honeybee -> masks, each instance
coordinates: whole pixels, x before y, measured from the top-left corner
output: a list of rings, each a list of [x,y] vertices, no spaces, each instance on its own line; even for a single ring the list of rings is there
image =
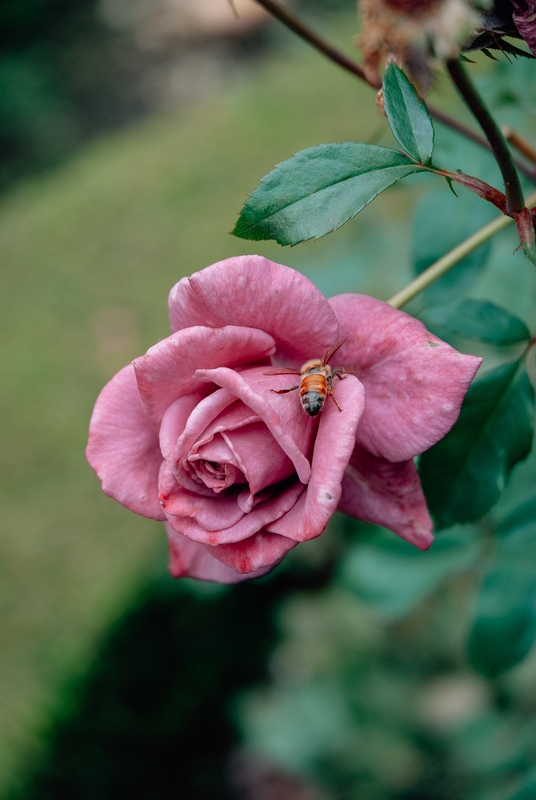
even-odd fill
[[[328,363],[331,358],[339,349],[346,340],[342,339],[330,346],[326,351],[322,359],[312,359],[303,364],[299,371],[289,368],[281,368],[264,374],[269,375],[291,374],[300,375],[300,383],[287,389],[278,390],[272,389],[274,393],[281,394],[290,392],[299,389],[300,401],[303,409],[310,417],[316,417],[321,411],[328,395],[341,413],[342,410],[333,394],[333,382],[334,378],[344,379],[345,368],[332,369]]]

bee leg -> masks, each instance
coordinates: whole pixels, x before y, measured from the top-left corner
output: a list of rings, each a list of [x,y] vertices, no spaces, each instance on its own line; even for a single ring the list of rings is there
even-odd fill
[[[342,410],[334,396],[331,386],[328,390],[329,397],[330,397],[340,412],[342,412]]]
[[[295,390],[299,388],[299,384],[290,388],[281,390],[276,390],[272,389],[270,390],[274,393],[281,394],[290,392]]]
[[[347,374],[353,374],[352,372],[347,370],[343,368],[340,368],[333,371],[332,375],[334,379],[336,377],[342,380],[346,378]]]

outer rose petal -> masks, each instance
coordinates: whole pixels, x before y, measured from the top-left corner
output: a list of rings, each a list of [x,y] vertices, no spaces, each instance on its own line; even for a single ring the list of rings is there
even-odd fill
[[[248,574],[241,574],[212,556],[209,548],[205,546],[192,541],[173,530],[170,525],[165,524],[168,537],[170,560],[170,571],[174,578],[187,577],[227,584],[237,583],[245,579],[259,577],[265,574],[270,570],[271,566],[265,567]]]
[[[337,321],[326,299],[310,280],[294,270],[256,255],[229,258],[181,280],[170,292],[169,303],[171,325],[173,332],[196,325],[219,327],[226,325],[237,325],[258,328],[270,334],[277,341],[278,359],[298,366],[308,359],[322,356],[325,350],[339,338]]]
[[[357,442],[374,454],[395,462],[408,460],[428,449],[445,435],[457,420],[462,401],[482,359],[459,353],[429,332],[419,321],[379,300],[364,295],[346,294],[329,299],[339,321],[341,339],[345,337],[346,341],[334,358],[334,366],[343,365],[352,369],[365,386],[366,408],[357,432]]]
[[[387,527],[422,550],[426,550],[433,543],[432,525],[416,468],[412,460],[396,463],[374,456],[359,446],[356,446],[342,483],[342,495],[339,505],[339,510],[358,519]]]
[[[241,574],[253,572],[268,567],[276,566],[286,553],[297,545],[296,541],[261,530],[249,538],[232,544],[224,544],[211,548],[214,556]]]
[[[275,352],[275,343],[271,336],[261,330],[242,327],[229,326],[218,328],[196,326],[173,334],[149,349],[145,355],[133,361],[142,404],[148,418],[157,429],[166,410],[173,401],[200,388],[200,382],[193,377],[196,369],[250,364],[267,358]]]
[[[100,480],[104,493],[136,513],[157,520],[164,520],[165,516],[158,501],[158,475],[162,460],[158,437],[148,422],[142,409],[133,367],[129,364],[113,377],[99,395],[91,419],[86,457]]]
[[[329,519],[336,509],[341,495],[341,483],[349,460],[354,448],[356,431],[365,407],[365,394],[363,385],[354,376],[348,375],[343,381],[336,381],[334,392],[342,412],[327,398],[325,406],[321,413],[319,427],[313,456],[311,476],[307,490],[292,509],[283,516],[266,526],[270,531],[290,538],[298,542],[313,538],[321,534],[325,528]]]

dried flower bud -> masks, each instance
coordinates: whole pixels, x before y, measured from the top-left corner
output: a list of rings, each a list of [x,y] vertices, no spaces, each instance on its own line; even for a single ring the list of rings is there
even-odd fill
[[[427,90],[431,83],[430,59],[434,57],[443,60],[456,57],[469,34],[478,25],[479,17],[471,0],[360,0],[361,32],[357,41],[364,55],[367,77],[373,83],[378,83],[380,74],[389,56],[408,66],[421,91]]]
[[[536,56],[536,0],[513,0],[514,12],[513,17],[513,21],[519,33],[529,46],[533,54]]]

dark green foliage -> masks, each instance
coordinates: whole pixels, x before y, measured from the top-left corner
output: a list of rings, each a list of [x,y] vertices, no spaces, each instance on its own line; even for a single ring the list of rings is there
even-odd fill
[[[292,588],[300,587],[312,590],[325,584],[330,568],[320,571],[288,570],[261,581],[247,582],[228,589],[204,585],[192,592],[185,584],[164,576],[141,593],[137,604],[109,635],[85,681],[50,735],[48,759],[28,782],[27,789],[16,795],[17,800],[115,800],[122,797],[131,800],[226,800],[234,796],[229,783],[229,757],[239,741],[232,718],[231,701],[234,693],[266,678],[266,664],[277,635],[272,621],[273,605]]]
[[[469,643],[469,652],[473,665],[485,674],[493,676],[507,670],[521,661],[530,650],[536,637],[536,502],[532,500],[518,509],[499,526],[495,552],[490,568],[485,577],[477,599],[476,616]]]
[[[463,298],[444,305],[430,307],[419,315],[420,319],[430,331],[441,338],[447,338],[449,334],[453,334],[465,337],[473,338],[499,346],[510,346],[529,342],[530,333],[525,323],[492,303],[473,299]]]
[[[348,142],[339,144],[327,144],[305,149],[280,164],[264,178],[244,205],[233,232],[237,237],[253,240],[275,239],[281,245],[294,245],[312,238],[318,238],[338,228],[357,214],[381,192],[402,178],[424,168],[410,162],[407,157],[395,150],[374,145]]]
[[[434,141],[434,131],[431,119],[425,104],[416,91],[414,87],[399,67],[392,62],[386,70],[383,80],[383,99],[386,115],[393,133],[398,142],[412,160],[427,165],[431,164]]]
[[[522,788],[513,796],[508,800],[533,800],[536,796],[536,775],[533,773],[530,778]]]
[[[497,214],[492,207],[470,192],[461,189],[458,199],[447,188],[424,196],[418,205],[415,214],[413,233],[413,254],[415,271],[418,275],[448,252],[490,221]],[[470,286],[485,265],[491,250],[491,242],[488,241],[469,254],[445,275],[425,290],[424,295],[429,304],[443,302],[456,298]]]
[[[472,567],[478,558],[480,550],[478,541],[473,531],[457,529],[444,534],[436,539],[430,550],[425,553],[387,531],[381,531],[368,542],[358,542],[348,548],[341,562],[339,576],[342,585],[352,591],[363,601],[370,604],[388,616],[394,618],[408,614],[428,595],[438,588],[446,579]]]
[[[463,403],[459,419],[447,436],[423,455],[420,463],[421,479],[430,510],[440,529],[458,523],[470,522],[480,518],[496,503],[515,464],[527,457],[531,449],[533,435],[534,393],[524,368],[520,369],[520,361],[497,367],[472,385]]]
[[[52,165],[81,143],[90,134],[116,124],[133,112],[123,87],[118,86],[119,64],[114,48],[118,43],[99,19],[97,0],[8,0],[0,4],[0,188],[21,174]]]

